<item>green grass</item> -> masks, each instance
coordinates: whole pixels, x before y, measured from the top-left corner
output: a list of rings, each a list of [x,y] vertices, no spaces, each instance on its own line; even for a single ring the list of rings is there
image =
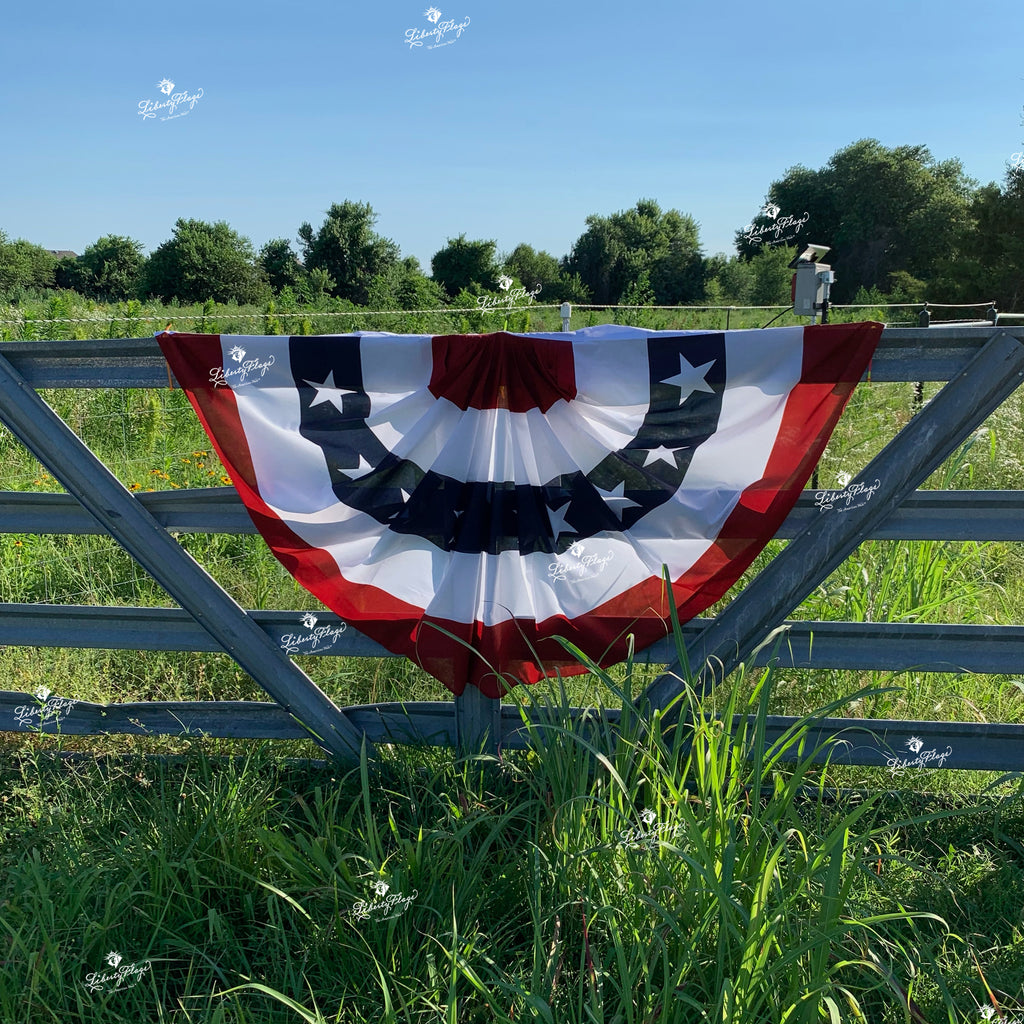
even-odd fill
[[[618,733],[579,738],[562,729],[565,696],[528,694],[543,723],[532,727],[531,751],[459,760],[438,749],[386,748],[378,770],[363,765],[347,773],[284,761],[277,747],[256,746],[242,759],[212,758],[200,743],[171,763],[134,758],[62,763],[41,749],[0,766],[0,960],[0,1019],[9,1024],[61,1021],[260,1022],[652,1022],[728,1021],[743,1024],[832,1020],[878,1022],[975,1020],[990,991],[1005,1011],[1024,980],[1024,941],[1020,929],[1022,808],[1017,792],[954,808],[918,797],[829,798],[827,770],[778,763],[779,749],[765,752],[760,724],[770,702],[771,673],[740,681],[673,730],[658,716],[646,726],[632,708],[637,686],[628,669],[623,687],[595,668],[590,679],[628,713]],[[141,967],[139,983],[92,992],[85,985],[110,951]],[[359,901],[372,902],[375,882],[403,900],[395,914],[355,915]],[[731,731],[724,723],[754,713],[754,725]],[[786,741],[795,749],[804,735],[799,728]]]

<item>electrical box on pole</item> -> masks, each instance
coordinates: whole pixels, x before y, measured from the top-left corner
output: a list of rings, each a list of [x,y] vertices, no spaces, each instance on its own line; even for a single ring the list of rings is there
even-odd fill
[[[813,322],[819,312],[822,314],[822,323],[827,322],[830,286],[836,281],[834,273],[829,265],[816,261],[829,251],[829,247],[809,244],[788,266],[795,271],[792,282],[793,311],[795,315],[811,317]]]

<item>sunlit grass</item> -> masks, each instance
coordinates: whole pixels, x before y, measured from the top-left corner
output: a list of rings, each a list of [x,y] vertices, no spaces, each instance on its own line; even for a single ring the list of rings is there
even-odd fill
[[[541,724],[530,725],[531,751],[459,759],[440,749],[386,748],[376,770],[363,765],[348,772],[286,763],[278,746],[252,745],[240,760],[210,759],[207,745],[192,743],[176,763],[126,758],[58,764],[44,752],[0,762],[0,949],[0,1018],[6,1023],[67,1020],[213,1022],[543,1021],[564,1022],[816,1021],[833,1008],[838,1021],[905,1022],[909,1005],[927,1021],[974,1020],[990,989],[1005,1009],[1024,978],[1020,913],[1024,874],[1016,851],[1024,834],[1020,800],[1009,795],[951,808],[921,798],[872,796],[834,800],[832,772],[803,762],[783,765],[765,746],[760,724],[771,702],[772,673],[740,677],[704,708],[685,695],[683,724],[671,729],[660,715],[646,723],[632,703],[639,686],[627,667],[622,685],[595,668],[590,679],[625,715],[621,729],[609,733],[594,716],[589,735],[565,731],[566,697],[539,687],[526,694]],[[91,993],[84,984],[110,951],[147,968],[138,984]],[[360,918],[356,908],[374,903],[375,888],[401,902]],[[801,743],[799,726],[785,742]]]

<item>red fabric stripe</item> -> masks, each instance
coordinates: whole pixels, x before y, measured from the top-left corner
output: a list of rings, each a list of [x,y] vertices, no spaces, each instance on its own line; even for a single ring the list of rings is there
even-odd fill
[[[501,332],[487,335],[435,336],[432,340],[433,366],[429,389],[435,397],[447,399],[461,409],[507,409],[513,412],[525,412],[534,407],[545,413],[559,399],[570,401],[576,397],[575,370],[572,341],[522,337]]]

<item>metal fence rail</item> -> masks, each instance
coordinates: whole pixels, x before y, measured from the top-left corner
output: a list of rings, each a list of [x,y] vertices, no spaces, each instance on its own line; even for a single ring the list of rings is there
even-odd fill
[[[247,534],[256,532],[233,487],[130,494],[33,392],[39,388],[166,388],[174,385],[154,338],[0,344],[0,416],[65,486],[69,493],[0,492],[0,533],[111,534],[178,600],[181,608],[150,608],[0,604],[0,645],[213,652],[227,650],[278,702],[129,703],[104,707],[76,701],[57,722],[19,724],[18,710],[34,703],[30,695],[0,690],[0,729],[87,734],[118,733],[293,738],[311,735],[336,757],[351,758],[361,742],[421,742],[470,748],[524,745],[520,708],[481,696],[472,686],[453,702],[416,702],[338,709],[281,650],[284,637],[302,627],[299,611],[243,611],[170,539],[168,532]],[[749,619],[743,637],[728,635],[739,659],[799,668],[998,673],[1017,673],[1024,664],[1024,625],[988,626],[786,621],[783,640],[772,649],[753,649],[777,625],[778,609],[759,608],[745,591],[728,608]],[[914,434],[928,437],[929,451],[920,466],[945,457],[1024,377],[1024,326],[887,328],[869,370],[869,381],[949,381],[935,412],[928,404],[886,450],[897,463],[911,455]],[[796,555],[815,544],[833,558],[865,539],[1024,541],[1024,491],[913,491],[876,505],[860,530],[855,515],[827,517],[815,493],[806,491],[777,534]],[[954,748],[941,767],[1024,769],[1024,725],[839,720],[818,723],[816,736],[857,736],[833,748],[832,760],[856,764],[887,764],[898,772],[911,735],[922,743]],[[390,653],[349,626],[322,654],[390,658]],[[700,655],[730,616],[694,620],[682,627],[689,650]],[[652,705],[664,704],[679,687],[665,675],[645,695]],[[637,659],[660,665],[674,660],[674,644],[663,640]],[[777,739],[794,719],[772,718],[768,740]],[[581,729],[595,716],[590,709],[573,709],[571,716]],[[339,628],[342,620],[324,611],[318,622]],[[793,586],[814,585],[807,571]],[[246,658],[238,650],[242,634],[250,648]],[[216,628],[210,622],[213,607],[222,623]],[[605,713],[614,726],[618,712]]]

